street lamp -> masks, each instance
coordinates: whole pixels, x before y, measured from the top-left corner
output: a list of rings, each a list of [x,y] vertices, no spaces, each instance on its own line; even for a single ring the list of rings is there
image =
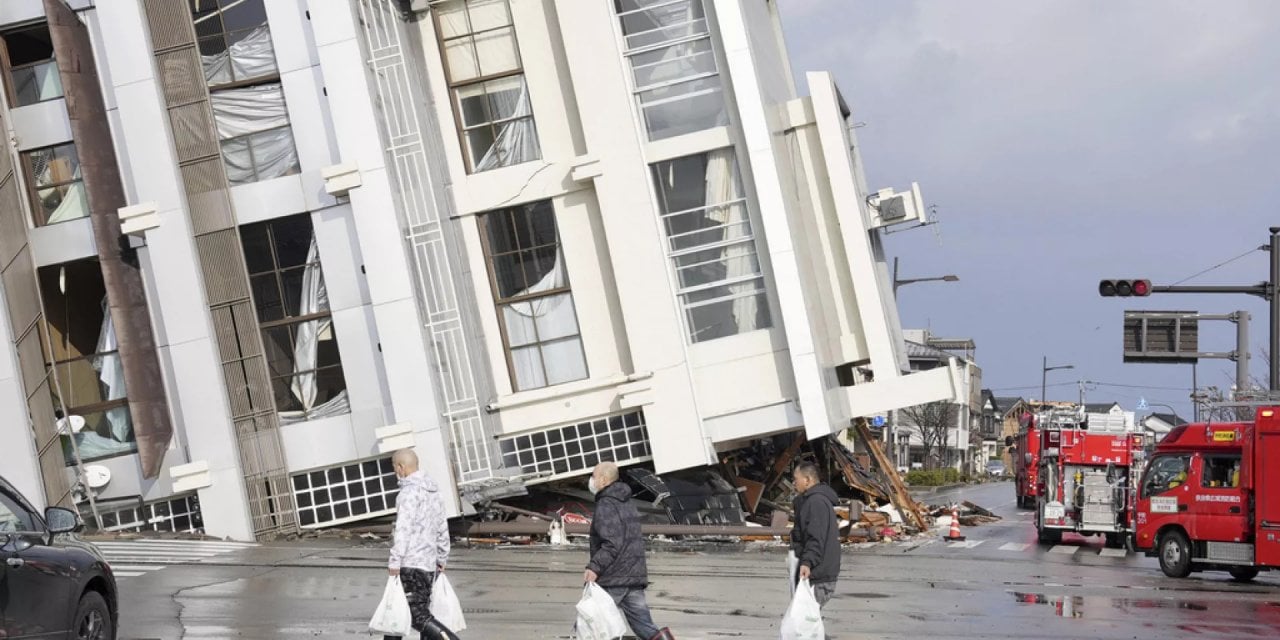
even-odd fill
[[[1051,367],[1047,366],[1047,356],[1045,356],[1042,365],[1042,387],[1041,402],[1043,405],[1046,401],[1047,379],[1047,372],[1057,370],[1074,369],[1074,365],[1062,365]]]
[[[893,281],[893,292],[896,298],[897,291],[900,286],[914,283],[936,281],[951,282],[955,282],[959,281],[959,277],[955,275],[951,274],[935,277],[918,278],[908,279],[898,279],[898,272],[899,260],[896,256],[894,260]]]

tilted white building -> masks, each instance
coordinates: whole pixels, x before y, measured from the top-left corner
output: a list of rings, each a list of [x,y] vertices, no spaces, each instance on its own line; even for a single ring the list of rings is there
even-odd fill
[[[540,481],[586,474],[598,460],[652,464],[658,473],[716,463],[717,453],[795,429],[814,439],[847,428],[852,418],[965,394],[964,374],[953,366],[910,374],[877,229],[919,218],[919,192],[896,197],[867,189],[846,103],[828,73],[808,73],[809,96],[798,96],[775,2],[767,0],[623,0],[567,3],[548,0],[128,0],[71,3],[91,43],[77,55],[96,64],[125,201],[111,204],[142,280],[159,374],[145,412],[123,379],[147,380],[113,337],[128,295],[112,291],[111,248],[94,241],[106,201],[78,165],[75,102],[63,99],[41,0],[7,0],[0,5],[0,36],[9,51],[3,119],[13,141],[1,172],[6,348],[0,358],[0,434],[2,475],[50,503],[94,499],[107,527],[187,529],[244,539],[279,530],[325,526],[390,513],[396,489],[385,456],[396,447],[416,446],[429,472],[447,488],[452,514]]]

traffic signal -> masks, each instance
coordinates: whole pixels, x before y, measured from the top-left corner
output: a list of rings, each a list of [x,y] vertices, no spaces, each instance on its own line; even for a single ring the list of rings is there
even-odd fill
[[[1128,297],[1132,296],[1143,297],[1149,296],[1152,290],[1151,281],[1144,279],[1136,279],[1132,280],[1101,280],[1099,284],[1099,294],[1103,297]]]

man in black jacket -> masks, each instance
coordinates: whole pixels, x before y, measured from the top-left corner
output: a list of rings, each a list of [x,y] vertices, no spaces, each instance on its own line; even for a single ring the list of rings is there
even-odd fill
[[[596,466],[588,486],[597,498],[590,531],[590,558],[584,574],[584,581],[597,584],[612,596],[634,633],[643,640],[673,639],[668,629],[660,629],[654,624],[645,599],[645,589],[648,584],[644,540],[641,533],[638,510],[631,504],[632,490],[624,483],[618,482],[618,468],[613,462],[603,462]]]
[[[838,498],[833,489],[821,481],[817,467],[809,462],[798,465],[793,474],[793,481],[798,494],[793,502],[795,517],[791,538],[791,548],[798,560],[799,570],[792,580],[808,579],[814,590],[814,594],[820,606],[824,607],[834,594],[840,569],[841,553],[838,526],[834,511]]]

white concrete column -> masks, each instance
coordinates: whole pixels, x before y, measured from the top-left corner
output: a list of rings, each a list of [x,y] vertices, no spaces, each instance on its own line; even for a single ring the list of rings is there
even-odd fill
[[[208,463],[212,485],[198,491],[207,534],[242,540],[253,539],[253,529],[246,499],[235,431],[231,421],[217,346],[213,341],[209,315],[182,186],[168,126],[168,120],[149,45],[150,37],[139,0],[122,0],[98,9],[102,38],[97,54],[99,66],[106,65],[117,102],[111,117],[119,123],[116,133],[125,141],[121,166],[137,168],[132,176],[133,195],[139,202],[154,201],[161,221],[159,228],[148,232],[146,252],[153,270],[154,291],[148,291],[157,323],[157,346],[171,389],[170,406],[174,412],[175,430],[181,430],[191,459]]]
[[[652,386],[654,403],[644,407],[658,473],[715,462],[698,411],[685,350],[686,333],[669,277],[657,277],[670,272],[649,173],[642,150],[643,132],[635,115],[626,76],[629,72],[618,45],[612,2],[590,2],[558,7],[557,13],[573,86],[587,145],[587,162],[595,163],[586,173],[592,174],[633,365],[636,372],[653,372]]]
[[[388,172],[374,97],[366,77],[366,55],[361,51],[353,3],[327,0],[307,1],[341,163],[354,163],[360,170],[362,185],[350,191],[350,201],[369,291],[395,422],[411,424],[423,466],[441,485],[449,513],[458,514],[457,490],[450,460],[450,437],[437,400],[434,358],[415,299],[413,269],[397,210],[392,178]]]

